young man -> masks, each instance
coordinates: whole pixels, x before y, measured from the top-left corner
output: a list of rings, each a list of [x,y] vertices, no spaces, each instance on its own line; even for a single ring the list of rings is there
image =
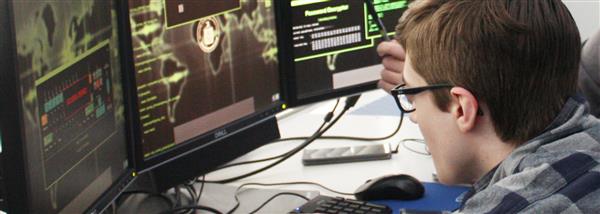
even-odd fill
[[[595,116],[600,118],[600,31],[599,31],[590,38],[586,43],[582,50],[582,60],[580,65],[579,80],[579,87],[581,91],[586,97],[588,101],[590,112]]]
[[[467,213],[513,213],[517,212],[550,213],[560,212],[575,213],[600,213],[600,120],[590,115],[582,98],[576,95],[581,42],[577,28],[568,10],[560,0],[426,0],[411,8],[397,27],[397,42],[383,43],[378,49],[386,69],[382,73],[381,88],[392,90],[402,111],[409,113],[410,119],[419,125],[433,158],[440,181],[447,184],[474,184],[459,211]],[[392,89],[394,83],[385,80],[399,78],[402,84]],[[401,46],[407,51],[404,55]],[[394,57],[406,60],[397,61]]]

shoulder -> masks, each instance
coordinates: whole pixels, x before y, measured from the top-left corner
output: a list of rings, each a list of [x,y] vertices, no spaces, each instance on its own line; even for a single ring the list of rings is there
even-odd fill
[[[593,56],[594,54],[597,58],[600,51],[600,30],[597,32],[588,39],[583,48],[583,54],[584,58],[588,58],[588,56]]]
[[[583,47],[582,51],[581,62],[581,66],[580,73],[583,72],[590,77],[600,84],[600,29],[597,33],[590,37]]]
[[[590,109],[593,114],[600,117],[600,30],[596,34],[589,38],[582,50],[581,60],[579,72],[579,87],[581,92],[586,95],[589,102]]]
[[[597,204],[600,199],[600,167],[597,167],[583,174],[555,193],[530,205],[522,210],[523,212],[538,213],[554,213],[558,211],[568,213],[600,213],[600,208]]]
[[[547,159],[536,164],[529,163],[512,174],[505,177],[477,193],[467,201],[461,212],[470,213],[512,213],[526,211],[533,211],[537,213],[569,211],[574,204],[578,210],[600,212],[600,207],[596,206],[596,202],[600,200],[600,175],[599,154],[592,152],[556,153],[549,152],[547,157],[531,157]],[[528,157],[522,160],[528,163]]]

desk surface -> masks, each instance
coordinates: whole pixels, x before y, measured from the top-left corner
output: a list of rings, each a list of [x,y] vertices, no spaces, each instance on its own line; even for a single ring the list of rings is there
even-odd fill
[[[385,175],[402,173],[411,175],[424,182],[431,182],[434,169],[431,157],[410,151],[400,146],[399,152],[387,160],[311,166],[303,166],[301,162],[302,151],[282,163],[262,173],[231,183],[235,186],[250,182],[271,183],[302,181],[309,181],[318,183],[338,191],[351,193],[368,179]],[[325,135],[336,135],[366,137],[379,137],[388,135],[394,131],[399,121],[399,112],[396,108],[392,97],[381,90],[364,93],[357,105],[338,121]],[[282,138],[311,135],[323,121],[323,116],[335,105],[335,99],[298,109],[293,109],[291,113],[286,113],[278,115],[279,126]],[[395,146],[403,139],[410,138],[423,138],[417,126],[406,117],[399,133],[390,139],[374,142],[370,142],[343,140],[328,140],[318,139],[306,148],[318,148],[379,143],[390,143]],[[303,142],[300,141],[285,141],[264,146],[233,161],[234,162],[259,159],[278,155],[288,151]],[[211,173],[206,176],[206,180],[215,180],[227,178],[242,174],[263,167],[265,163],[231,168]],[[292,186],[278,186],[277,188],[296,190],[320,190],[322,194],[336,196],[336,194],[308,185],[294,185]],[[416,143],[406,145],[421,151],[425,150],[424,145]]]

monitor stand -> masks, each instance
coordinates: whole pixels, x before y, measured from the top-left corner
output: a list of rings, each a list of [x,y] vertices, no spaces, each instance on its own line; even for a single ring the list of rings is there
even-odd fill
[[[191,179],[198,177],[213,170],[217,167],[245,154],[280,137],[276,116],[270,118],[256,124],[252,125],[244,130],[238,132],[189,154],[171,161],[156,168],[149,172],[155,188],[160,192],[164,191]],[[190,166],[188,167],[180,167],[182,166]]]

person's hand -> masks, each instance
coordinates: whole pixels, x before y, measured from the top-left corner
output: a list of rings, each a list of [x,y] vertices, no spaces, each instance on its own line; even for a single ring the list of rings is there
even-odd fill
[[[378,83],[378,87],[384,90],[389,93],[396,86],[402,84],[402,73],[404,68],[405,54],[404,48],[395,40],[390,41],[385,41],[379,44],[377,48],[377,51],[380,57],[382,57],[382,64],[384,68],[381,72],[381,78]]]

